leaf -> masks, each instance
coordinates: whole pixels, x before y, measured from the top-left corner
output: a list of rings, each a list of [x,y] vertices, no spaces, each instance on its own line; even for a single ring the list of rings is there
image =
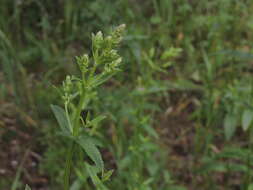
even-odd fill
[[[99,123],[101,121],[105,119],[106,117],[102,115],[100,116],[99,116],[92,120],[88,122],[88,126],[91,126],[96,127]]]
[[[245,172],[253,173],[249,171],[251,170],[250,169],[246,164],[228,163],[227,166],[231,172],[240,172],[247,173]]]
[[[253,112],[250,110],[246,110],[243,112],[242,119],[242,127],[245,132],[249,127],[253,119]]]
[[[98,139],[94,137],[89,136],[85,134],[83,134],[78,137],[80,138],[89,138],[89,142],[90,140],[95,146],[100,147],[104,147],[104,144]]]
[[[31,189],[26,183],[25,190],[31,190]]]
[[[90,82],[90,85],[94,88],[100,85],[110,79],[114,74],[113,72],[112,74],[106,75],[101,74],[92,78]]]
[[[103,177],[102,181],[106,181],[109,180],[114,171],[115,170],[110,170],[104,174]]]
[[[70,134],[71,131],[72,133],[72,128],[73,127],[69,126],[66,114],[64,110],[60,107],[56,105],[51,105],[51,108],[57,120],[57,121],[61,128],[62,132],[66,134],[66,133],[69,134]]]
[[[157,140],[159,137],[157,133],[151,126],[147,124],[148,125],[145,125],[143,126],[147,133],[152,136],[156,138]]]
[[[177,48],[172,47],[163,52],[162,56],[161,57],[162,60],[167,60],[171,58],[179,56],[182,50],[183,49]]]
[[[250,184],[247,189],[248,190],[253,190],[253,184]]]
[[[227,171],[227,167],[226,163],[217,161],[210,158],[205,158],[203,161],[203,163],[200,168],[198,168],[197,172],[199,172],[201,174],[208,174],[210,172],[225,172]]]
[[[154,24],[159,24],[161,21],[161,17],[157,16],[152,16],[150,20],[151,23]]]
[[[109,190],[105,187],[107,186],[104,186],[102,182],[97,175],[97,168],[86,163],[86,168],[89,175],[90,176],[93,183],[97,188],[99,190]]]
[[[82,137],[79,137],[76,141],[84,150],[86,153],[90,158],[103,173],[104,168],[104,164],[100,153],[98,149],[91,139],[90,138],[86,136],[86,138],[83,137],[85,136],[80,136]]]
[[[76,179],[72,184],[70,188],[70,190],[81,190],[82,188],[83,183],[80,179]]]
[[[225,136],[227,140],[230,140],[231,138],[234,134],[236,129],[237,123],[237,119],[235,115],[233,114],[227,114],[224,120],[224,128]]]

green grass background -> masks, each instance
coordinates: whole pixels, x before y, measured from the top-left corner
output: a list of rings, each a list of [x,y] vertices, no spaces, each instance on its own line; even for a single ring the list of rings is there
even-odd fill
[[[120,52],[123,58],[122,71],[115,78],[99,89],[97,97],[92,103],[90,108],[95,115],[104,114],[108,117],[102,124],[97,135],[103,145],[102,153],[107,169],[115,169],[114,174],[106,184],[110,189],[145,190],[153,189],[158,190],[193,189],[213,190],[218,189],[236,189],[249,190],[253,189],[252,165],[253,157],[252,151],[253,89],[252,71],[253,55],[252,43],[253,37],[253,1],[249,0],[149,0],[145,1],[137,0],[88,0],[82,1],[54,0],[0,0],[0,116],[1,157],[7,160],[11,150],[10,143],[20,138],[20,131],[31,136],[29,144],[23,140],[18,141],[20,145],[18,153],[18,166],[6,168],[11,171],[0,175],[0,189],[24,189],[25,183],[30,183],[31,189],[61,189],[63,184],[62,178],[66,145],[64,138],[57,138],[57,125],[49,106],[52,103],[60,105],[59,94],[55,87],[60,85],[66,74],[79,74],[75,62],[75,56],[90,52],[91,34],[101,30],[106,34],[119,24],[125,23],[127,27]],[[77,163],[72,178],[72,190],[85,189],[89,190],[94,188],[90,182],[84,182],[82,163]],[[19,171],[18,168],[26,168],[21,161],[28,149],[41,156],[34,170],[27,168]],[[7,119],[15,120],[13,131]],[[46,182],[35,182],[33,178],[44,178]],[[166,58],[166,55],[180,54],[172,59]],[[5,168],[6,161],[3,161],[0,168]]]

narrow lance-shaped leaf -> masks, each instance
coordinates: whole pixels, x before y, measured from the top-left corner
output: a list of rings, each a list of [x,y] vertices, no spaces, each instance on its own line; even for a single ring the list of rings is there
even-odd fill
[[[231,138],[234,134],[236,129],[237,123],[237,119],[235,115],[233,114],[227,114],[224,120],[224,128],[225,136],[227,140],[230,140]]]
[[[65,109],[63,109],[60,107],[56,105],[51,105],[51,108],[57,120],[59,125],[60,125],[62,132],[65,133],[70,134],[71,131],[72,133],[72,128],[73,127],[69,126],[66,114],[64,110]]]
[[[105,185],[104,186],[102,182],[97,175],[96,169],[97,168],[86,163],[86,168],[88,173],[91,178],[92,182],[94,183],[98,190],[108,190]]]
[[[103,74],[96,76],[92,79],[90,85],[94,88],[100,85],[110,79],[114,74],[115,73],[112,73],[108,75],[103,75]]]
[[[91,126],[96,127],[102,120],[106,118],[106,117],[102,115],[100,116],[99,116],[94,119],[90,121],[88,121],[88,126]]]
[[[250,110],[246,110],[243,112],[242,119],[242,127],[245,132],[248,128],[249,128],[251,123],[253,119],[253,112]]]
[[[145,130],[146,130],[148,134],[156,138],[157,140],[159,137],[157,133],[150,125],[147,124],[143,126]]]
[[[91,139],[90,138],[86,136],[86,138],[82,137],[79,137],[76,141],[84,150],[90,158],[103,173],[104,168],[104,164],[102,158],[102,157],[98,149]]]

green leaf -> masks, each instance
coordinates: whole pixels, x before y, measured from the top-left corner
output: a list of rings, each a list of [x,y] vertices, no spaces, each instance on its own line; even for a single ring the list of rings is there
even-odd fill
[[[70,190],[81,190],[82,189],[83,181],[79,180],[81,179],[76,179],[72,184],[70,188]]]
[[[151,23],[154,24],[159,24],[161,21],[161,17],[157,16],[152,16],[150,20]]]
[[[250,169],[246,164],[228,163],[227,166],[231,172],[240,172],[247,173],[245,172],[253,173],[249,171],[251,170]]]
[[[72,128],[73,127],[69,126],[66,114],[64,110],[65,109],[63,109],[60,107],[56,105],[51,105],[51,108],[57,120],[57,121],[61,128],[62,132],[66,134],[70,134],[71,131],[72,133]]]
[[[91,82],[90,80],[90,85],[94,88],[100,85],[110,79],[114,74],[113,72],[112,74],[106,75],[101,74],[92,78],[91,80],[90,78]]]
[[[230,140],[231,138],[234,134],[236,129],[237,123],[237,119],[235,115],[233,114],[227,114],[224,120],[224,128],[225,136],[227,140]]]
[[[106,181],[110,179],[111,175],[112,175],[114,170],[110,170],[104,174],[103,177],[102,181]]]
[[[97,168],[86,163],[86,168],[89,175],[90,176],[93,183],[97,188],[99,190],[108,190],[105,185],[104,186],[102,182],[97,175]]]
[[[202,165],[198,170],[199,173],[202,174],[208,174],[210,172],[225,172],[227,171],[227,167],[226,163],[217,161],[216,160],[206,159],[208,160],[203,160],[204,163]]]
[[[248,190],[253,190],[253,184],[250,184],[247,189]]]
[[[84,150],[90,158],[103,173],[104,168],[104,164],[100,153],[98,149],[94,143],[93,144],[93,140],[86,136],[84,139],[84,136],[80,136],[76,141]]]
[[[156,138],[157,140],[159,137],[156,131],[155,132],[155,128],[154,130],[150,125],[147,124],[143,126],[145,130],[146,130],[148,134]]]
[[[31,189],[26,183],[25,190],[31,190]]]
[[[174,57],[176,57],[181,53],[182,49],[178,48],[170,47],[172,48],[167,49],[169,50],[164,51],[161,57],[162,60],[164,60]]]
[[[246,110],[243,112],[242,119],[242,127],[245,132],[249,127],[253,119],[253,112],[250,110]]]
[[[102,115],[100,116],[99,116],[92,120],[88,122],[88,126],[91,126],[96,127],[99,123],[101,121],[106,118],[106,117]]]

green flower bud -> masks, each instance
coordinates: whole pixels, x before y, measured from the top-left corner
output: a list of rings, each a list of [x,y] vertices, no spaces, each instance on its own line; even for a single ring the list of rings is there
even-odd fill
[[[87,54],[82,55],[84,56],[77,57],[77,62],[82,73],[83,73],[87,72],[89,64],[89,58]]]
[[[116,45],[120,43],[122,39],[122,34],[125,29],[126,25],[125,24],[121,24],[123,25],[118,26],[114,31],[112,34],[113,44]]]
[[[104,39],[103,41],[103,35],[101,31],[99,31],[95,36],[93,33],[92,38],[93,44],[96,49],[98,49],[102,47]]]

